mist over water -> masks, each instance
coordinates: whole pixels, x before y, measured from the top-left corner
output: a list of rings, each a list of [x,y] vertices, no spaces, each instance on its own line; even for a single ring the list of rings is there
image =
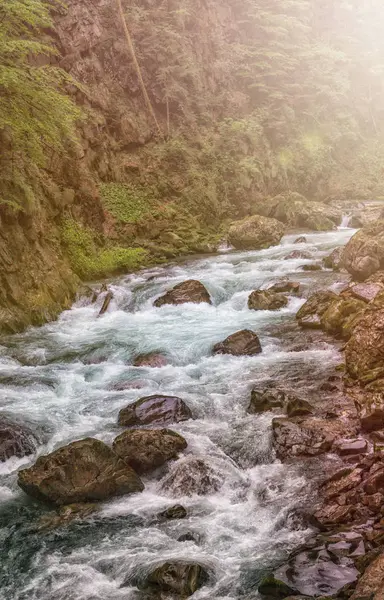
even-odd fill
[[[110,282],[114,297],[108,312],[98,319],[102,297],[93,306],[81,301],[54,322],[5,339],[0,349],[0,412],[38,432],[40,444],[35,456],[0,463],[0,540],[3,562],[0,568],[0,591],[5,600],[128,600],[136,598],[137,591],[129,579],[145,572],[158,563],[169,558],[196,560],[212,569],[214,580],[195,594],[194,599],[215,599],[256,598],[257,581],[266,569],[280,560],[308,534],[294,514],[309,501],[311,488],[301,465],[283,465],[275,459],[271,445],[271,414],[247,415],[251,387],[273,381],[309,398],[341,358],[334,345],[315,341],[306,350],[294,350],[304,336],[294,323],[294,315],[305,299],[291,296],[287,307],[277,311],[249,311],[246,304],[250,291],[268,285],[286,276],[302,283],[303,297],[322,287],[336,286],[343,277],[330,272],[303,272],[303,263],[319,263],[332,249],[346,243],[354,231],[345,227],[333,232],[306,235],[307,243],[293,245],[296,235],[285,236],[279,246],[256,252],[230,252],[224,247],[219,255],[148,270]],[[162,482],[173,465],[144,479],[145,492],[105,503],[100,513],[58,530],[35,531],[40,517],[48,509],[28,499],[16,486],[17,469],[35,462],[37,457],[76,439],[92,436],[109,443],[121,432],[116,424],[119,410],[138,398],[155,393],[181,396],[192,409],[194,420],[170,426],[185,437],[189,445],[179,460],[188,462],[192,456],[204,459],[223,483],[218,492],[205,496],[184,497],[163,491]],[[154,298],[176,284],[190,278],[201,280],[212,296],[212,304],[153,307]],[[212,345],[243,327],[258,333],[264,352],[254,357],[211,356]],[[167,355],[170,364],[161,368],[131,367],[135,355],[157,350]],[[188,518],[159,524],[155,514],[176,503],[182,503],[188,510]],[[313,259],[283,260],[286,255],[299,248],[313,253]],[[192,531],[201,540],[178,542],[177,537]],[[134,385],[134,389],[116,390],[122,382]]]

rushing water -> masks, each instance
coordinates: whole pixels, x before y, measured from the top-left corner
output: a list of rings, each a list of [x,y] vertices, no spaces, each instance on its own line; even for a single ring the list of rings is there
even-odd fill
[[[201,457],[217,472],[224,485],[212,495],[174,498],[160,489],[163,474],[145,478],[145,492],[104,503],[101,513],[57,530],[36,531],[36,525],[46,508],[28,499],[16,486],[16,470],[35,461],[37,456],[10,460],[0,465],[0,597],[9,600],[126,600],[136,597],[133,586],[120,587],[131,576],[169,558],[197,560],[213,569],[215,581],[195,594],[196,599],[256,598],[255,586],[262,571],[281,560],[306,534],[294,513],[308,501],[310,490],[304,469],[297,465],[283,465],[274,458],[271,446],[271,414],[256,416],[246,414],[251,386],[273,380],[313,398],[319,384],[341,358],[333,345],[310,338],[310,348],[299,350],[304,336],[294,324],[294,314],[304,300],[292,296],[287,307],[275,312],[247,310],[249,292],[286,276],[301,283],[305,295],[322,286],[337,285],[337,276],[328,272],[302,272],[302,263],[318,262],[335,247],[347,242],[353,231],[341,228],[334,232],[307,235],[306,244],[294,245],[295,235],[286,236],[279,246],[256,252],[231,252],[151,270],[110,282],[115,297],[106,315],[97,319],[102,297],[94,306],[80,302],[54,322],[5,339],[0,349],[0,409],[5,415],[30,425],[40,436],[39,456],[76,439],[92,435],[108,443],[118,434],[117,411],[139,397],[159,392],[182,397],[191,408],[196,419],[172,426],[188,440],[188,448],[179,460],[187,462],[190,455]],[[153,300],[163,291],[188,278],[200,279],[212,295],[213,304],[152,307]],[[242,327],[258,332],[264,352],[254,357],[211,356],[211,346]],[[154,350],[165,352],[171,363],[163,368],[131,367],[134,355]],[[177,502],[188,508],[188,518],[159,524],[153,516]],[[314,260],[282,260],[294,248],[312,251]],[[141,388],[116,391],[116,382],[133,382]],[[178,542],[177,538],[187,532],[197,533],[201,540]]]

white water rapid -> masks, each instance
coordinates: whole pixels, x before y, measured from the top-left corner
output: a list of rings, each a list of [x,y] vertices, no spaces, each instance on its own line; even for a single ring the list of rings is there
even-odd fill
[[[271,414],[248,415],[246,411],[252,386],[272,381],[283,383],[310,398],[341,358],[335,347],[314,337],[306,349],[299,348],[304,335],[295,324],[294,315],[304,299],[291,296],[288,306],[278,311],[249,311],[246,298],[253,289],[270,284],[285,276],[302,283],[303,295],[328,286],[336,286],[343,276],[328,272],[303,272],[303,263],[317,263],[334,248],[346,243],[354,231],[343,228],[330,233],[306,233],[307,243],[292,244],[297,235],[286,236],[280,245],[258,252],[230,252],[149,270],[111,281],[114,298],[106,315],[96,318],[103,298],[93,306],[80,302],[55,322],[0,340],[0,412],[29,426],[40,435],[39,456],[74,440],[92,435],[108,443],[118,434],[117,415],[120,409],[140,397],[159,392],[184,398],[196,418],[170,427],[186,437],[189,446],[179,460],[186,461],[190,455],[203,458],[218,474],[224,483],[218,492],[207,496],[175,497],[161,491],[158,476],[145,477],[145,492],[105,503],[100,513],[59,529],[37,531],[36,525],[47,508],[27,498],[15,483],[18,468],[34,463],[37,455],[0,463],[0,597],[5,600],[130,600],[136,597],[136,588],[120,586],[132,575],[168,558],[191,559],[213,568],[215,580],[194,594],[193,599],[228,600],[257,597],[257,582],[263,572],[305,539],[307,533],[294,514],[308,502],[310,487],[305,468],[276,461],[271,446]],[[201,280],[212,296],[213,304],[153,307],[154,298],[177,283],[190,278]],[[250,328],[258,333],[264,352],[254,357],[210,356],[213,344],[242,328]],[[155,350],[166,353],[171,363],[161,368],[131,367],[133,356]],[[178,502],[188,509],[188,518],[158,523],[154,515]],[[286,255],[299,248],[313,253],[313,259],[283,260]],[[135,382],[136,388],[116,391],[117,382]],[[197,541],[177,541],[178,537],[192,531]]]

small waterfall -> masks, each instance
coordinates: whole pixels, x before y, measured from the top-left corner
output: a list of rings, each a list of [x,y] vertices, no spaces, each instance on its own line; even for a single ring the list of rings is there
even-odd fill
[[[349,213],[342,216],[342,219],[340,225],[341,228],[348,228],[352,215],[353,214]]]

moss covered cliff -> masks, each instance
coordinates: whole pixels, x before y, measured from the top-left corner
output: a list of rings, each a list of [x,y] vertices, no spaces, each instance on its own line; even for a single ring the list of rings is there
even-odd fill
[[[60,103],[43,94],[52,104],[46,107],[53,139],[41,132],[42,160],[28,158],[28,127],[19,141],[16,121],[0,122],[1,145],[0,210],[0,329],[11,331],[52,318],[71,302],[80,280],[94,279],[179,255],[212,249],[220,236],[220,229],[225,221],[250,213],[256,201],[293,189],[312,199],[366,197],[383,192],[381,179],[383,162],[382,126],[383,120],[381,74],[374,68],[382,54],[380,30],[367,40],[374,20],[366,2],[351,0],[336,8],[332,3],[307,0],[278,1],[240,0],[123,0],[122,6],[152,110],[148,108],[115,0],[67,0],[66,6],[42,0],[18,0],[13,7],[32,10],[50,7],[53,23],[43,20],[27,31],[32,43],[52,43],[57,53],[30,47],[27,72],[41,77],[41,69],[60,69]],[[13,68],[16,59],[3,40],[16,36],[24,40],[26,32],[3,29],[0,36],[0,55],[3,63]],[[45,121],[29,98],[22,117],[38,123]],[[7,73],[0,70],[0,97],[7,99]],[[0,10],[9,21],[9,4],[0,0]],[[77,121],[75,136],[70,135],[70,117]],[[25,66],[25,49],[16,67]],[[349,37],[339,24],[348,23]]]

